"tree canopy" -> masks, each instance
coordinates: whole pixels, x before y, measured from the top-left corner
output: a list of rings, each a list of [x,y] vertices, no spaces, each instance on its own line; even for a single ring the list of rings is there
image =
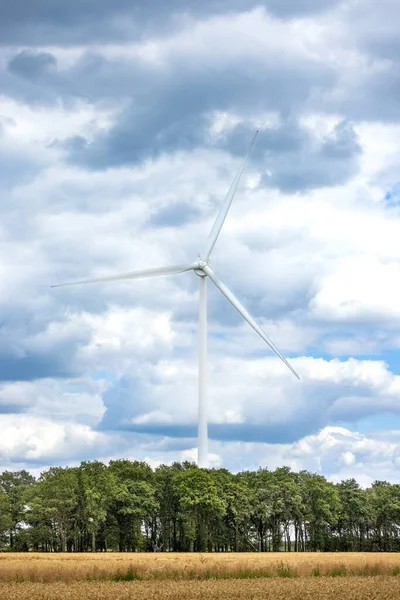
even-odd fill
[[[4,472],[0,475],[0,549],[14,551],[74,552],[97,551],[294,551],[400,551],[400,485],[378,480],[365,490],[352,478],[333,485],[321,475],[302,471],[297,473],[286,467],[233,474],[225,469],[201,469],[189,462],[162,465],[154,469],[144,462],[124,460],[111,460],[108,466],[99,461],[83,462],[77,467],[51,467],[36,478],[26,471]]]

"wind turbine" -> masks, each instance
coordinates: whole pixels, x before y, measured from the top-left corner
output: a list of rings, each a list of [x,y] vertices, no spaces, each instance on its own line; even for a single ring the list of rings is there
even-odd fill
[[[211,255],[237,190],[242,175],[244,171],[258,134],[258,129],[254,135],[243,163],[235,177],[227,194],[212,228],[204,251],[197,260],[191,263],[142,270],[69,283],[55,285],[50,287],[60,287],[112,281],[144,278],[171,275],[192,271],[199,277],[199,360],[198,367],[199,371],[198,390],[198,463],[200,467],[207,467],[208,443],[207,416],[207,282],[208,277],[213,283],[244,319],[258,334],[299,380],[299,376],[277,347],[235,296],[217,276],[211,268],[209,263]]]

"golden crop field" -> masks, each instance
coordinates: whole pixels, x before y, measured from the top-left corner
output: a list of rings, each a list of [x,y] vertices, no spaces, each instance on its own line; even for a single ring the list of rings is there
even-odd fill
[[[400,598],[400,554],[328,553],[275,554],[271,553],[221,554],[125,553],[67,554],[5,553],[0,555],[0,598],[13,600],[66,598],[66,600],[115,600],[133,598],[137,600],[166,600],[191,598],[255,600],[273,598],[277,600],[346,598],[346,600],[371,599],[392,600]]]
[[[0,597],[5,600],[175,600],[343,600],[398,600],[400,596],[400,578],[380,577],[275,579],[200,581],[196,582],[182,581],[167,581],[163,582],[143,581],[119,583],[87,582],[69,584],[65,583],[41,584],[37,583],[10,583],[0,584]]]
[[[106,553],[81,554],[77,553],[5,553],[0,555],[0,582],[20,581],[37,582],[68,582],[94,580],[179,580],[269,578],[273,577],[288,578],[324,576],[376,576],[381,575],[400,576],[400,554],[392,553],[222,553]]]

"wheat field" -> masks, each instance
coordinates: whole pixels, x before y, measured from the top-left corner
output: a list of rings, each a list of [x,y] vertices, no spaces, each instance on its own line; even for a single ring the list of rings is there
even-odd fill
[[[257,600],[273,598],[278,600],[346,598],[346,600],[371,599],[390,600],[400,598],[400,554],[326,553],[277,554],[273,553],[219,554],[190,554],[156,553],[67,554],[5,553],[0,555],[0,598],[15,600],[44,600],[58,598],[69,600],[115,600],[133,598],[137,600],[165,600],[193,598]]]
[[[214,553],[106,553],[83,554],[77,553],[5,553],[0,555],[0,582],[65,582],[103,580],[180,580],[268,578],[289,578],[327,576],[400,576],[400,554],[392,553]]]
[[[400,578],[387,576],[371,577],[315,578],[239,580],[217,580],[190,582],[186,581],[160,581],[108,582],[81,582],[67,583],[63,582],[43,584],[39,583],[0,583],[0,597],[5,600],[150,600],[298,600],[398,600],[400,596]]]

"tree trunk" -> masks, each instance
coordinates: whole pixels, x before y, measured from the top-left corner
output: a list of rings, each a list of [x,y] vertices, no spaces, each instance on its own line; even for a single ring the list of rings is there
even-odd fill
[[[264,552],[264,535],[263,526],[261,522],[260,521],[259,528],[259,533],[260,547],[260,551],[263,552]]]
[[[174,518],[172,522],[173,522],[173,551],[176,552],[178,548],[177,547],[177,527],[176,518]]]
[[[290,533],[289,526],[287,526],[286,531],[287,547],[287,551],[290,552],[291,552],[291,544]]]
[[[237,552],[238,552],[238,525],[236,520],[235,519],[235,524],[234,541],[234,551]]]
[[[60,530],[60,534],[61,548],[61,552],[65,552],[66,550],[66,538],[64,530],[61,527]]]
[[[208,529],[207,524],[205,518],[200,517],[198,525],[198,539],[199,545],[198,549],[200,552],[204,552],[206,550],[207,546]]]

